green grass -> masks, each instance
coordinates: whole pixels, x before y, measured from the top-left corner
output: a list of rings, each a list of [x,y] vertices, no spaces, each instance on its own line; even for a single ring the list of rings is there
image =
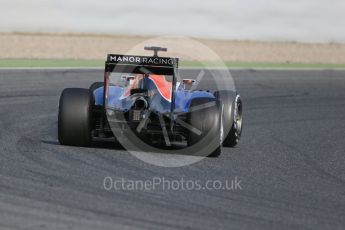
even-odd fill
[[[4,59],[0,59],[0,67],[10,67],[14,68],[25,67],[79,67],[81,68],[86,67],[104,67],[104,60],[84,60],[62,59]],[[269,69],[273,68],[282,69],[300,69],[304,68],[319,69],[345,69],[345,64],[336,64],[308,63],[279,63],[257,62],[225,62],[226,66],[232,68],[256,68]],[[220,67],[223,66],[216,63],[211,62],[207,62],[201,63],[193,61],[183,61],[180,63],[180,67]]]
[[[12,68],[21,67],[103,67],[104,65],[104,60],[83,60],[61,59],[55,59],[57,60],[51,59],[0,59],[0,67],[14,67]]]
[[[345,63],[343,64],[338,64],[316,63],[281,63],[259,62],[224,62],[225,65],[230,68],[249,68],[270,69],[290,69],[302,69],[306,68],[315,69],[345,69]],[[186,62],[182,62],[181,65],[183,67],[201,67],[205,66],[212,67],[223,66],[216,63],[208,62],[202,63],[196,62],[188,61]]]
[[[247,62],[249,63],[243,62],[235,62],[237,63],[230,62],[226,62],[226,66],[231,68],[232,67],[253,68],[259,68],[266,69],[264,68],[270,69],[268,68],[286,69],[290,69],[288,68],[295,69],[301,69],[305,68],[309,69],[343,69],[345,68],[345,64],[337,64],[317,63],[271,63],[259,62],[253,63]]]

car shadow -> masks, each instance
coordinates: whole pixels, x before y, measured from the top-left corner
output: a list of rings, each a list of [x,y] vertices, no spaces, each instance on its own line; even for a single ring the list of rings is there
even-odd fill
[[[90,148],[103,149],[119,151],[128,151],[126,150],[132,151],[129,149],[127,149],[123,147],[120,143],[116,142],[112,139],[96,139],[90,144],[92,145],[85,147],[81,147],[71,146],[69,147],[80,148]],[[177,150],[176,154],[179,155],[184,155],[191,156],[191,154],[189,153],[184,154],[180,152],[178,153],[177,154],[178,150],[181,150],[186,147],[183,145],[175,144],[172,146],[168,147],[164,145],[157,145],[151,146],[157,148],[157,151],[153,151],[150,153],[165,154],[171,154],[171,151],[170,153],[166,153],[159,151],[162,150]],[[50,145],[61,146],[61,144],[57,141],[59,140],[41,140],[41,144],[42,143]],[[194,155],[192,156],[199,157],[205,157],[202,155]]]
[[[126,150],[122,145],[116,142],[107,140],[96,140],[92,142],[90,146],[86,147],[89,148],[105,149],[122,150]],[[41,140],[41,143],[52,145],[61,146],[61,144],[56,140]]]

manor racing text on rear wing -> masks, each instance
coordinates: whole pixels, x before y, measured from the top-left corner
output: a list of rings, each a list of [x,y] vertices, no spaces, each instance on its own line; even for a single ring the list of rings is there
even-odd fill
[[[170,75],[174,75],[174,73],[178,67],[178,58],[163,57],[149,56],[136,56],[126,55],[108,54],[106,63],[105,72],[120,72],[124,73],[145,74]]]

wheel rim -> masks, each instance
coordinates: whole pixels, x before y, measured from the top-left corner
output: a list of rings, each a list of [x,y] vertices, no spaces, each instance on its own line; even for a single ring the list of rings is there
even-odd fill
[[[235,121],[234,123],[236,127],[234,128],[236,128],[236,132],[238,136],[238,138],[240,137],[242,130],[242,103],[239,97],[239,95],[236,99],[236,103],[235,116]]]
[[[222,143],[224,139],[224,134],[223,119],[224,107],[222,104],[221,108],[220,121],[220,143]]]

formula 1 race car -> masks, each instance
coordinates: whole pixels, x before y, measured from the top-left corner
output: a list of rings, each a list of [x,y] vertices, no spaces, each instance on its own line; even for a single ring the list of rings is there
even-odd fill
[[[216,157],[221,153],[221,146],[232,147],[238,143],[242,130],[242,102],[240,97],[236,92],[229,90],[214,91],[206,90],[196,90],[194,86],[197,82],[192,79],[184,79],[178,82],[178,58],[158,57],[158,51],[167,51],[167,49],[158,47],[145,47],[145,50],[155,51],[153,56],[138,56],[109,54],[105,63],[104,82],[94,82],[89,89],[73,88],[64,89],[60,97],[58,121],[58,138],[61,145],[87,146],[97,138],[113,138],[116,142],[124,136],[129,131],[145,143],[152,146],[172,146],[174,142],[185,143],[186,147],[199,146],[189,153],[208,151],[204,155]],[[134,145],[139,141],[133,139]],[[130,140],[133,136],[125,137]]]

